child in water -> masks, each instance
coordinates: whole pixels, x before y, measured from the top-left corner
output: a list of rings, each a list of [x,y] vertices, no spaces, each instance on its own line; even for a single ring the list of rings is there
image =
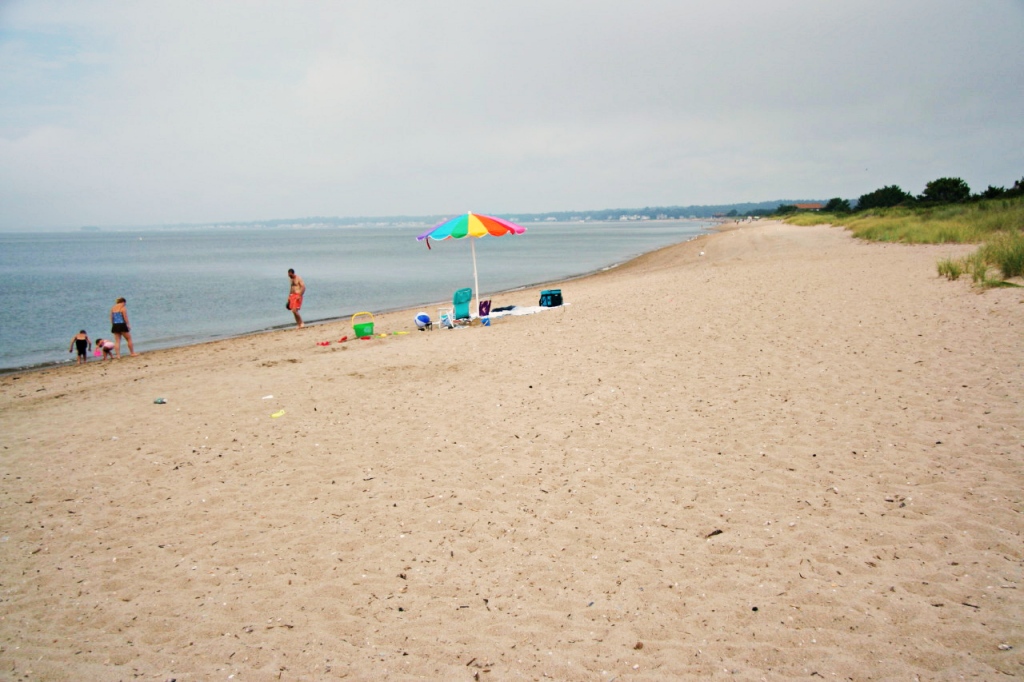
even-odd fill
[[[87,350],[92,350],[92,343],[84,329],[83,329],[73,338],[69,347],[69,354],[77,348],[77,364],[84,364],[87,360]]]
[[[95,343],[97,349],[102,351],[102,360],[113,359],[113,352],[115,345],[113,341],[100,338],[98,338]]]

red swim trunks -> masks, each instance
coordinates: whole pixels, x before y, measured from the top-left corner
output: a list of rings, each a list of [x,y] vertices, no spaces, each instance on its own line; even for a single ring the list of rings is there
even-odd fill
[[[288,298],[288,308],[293,311],[300,310],[302,306],[303,299],[302,295],[295,293],[291,293]]]

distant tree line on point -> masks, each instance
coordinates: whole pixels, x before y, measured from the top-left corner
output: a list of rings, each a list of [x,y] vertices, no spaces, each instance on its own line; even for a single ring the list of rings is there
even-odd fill
[[[898,206],[917,207],[926,207],[973,202],[991,199],[1010,198],[1024,196],[1024,178],[1015,182],[1011,188],[989,186],[986,190],[972,195],[969,185],[961,178],[942,177],[927,183],[923,192],[916,197],[905,191],[897,185],[886,186],[860,196],[852,207],[849,200],[837,197],[830,199],[820,210],[824,212],[835,213],[853,213],[879,208],[886,208]],[[782,204],[772,214],[777,215],[785,215],[797,212],[800,208],[793,204]],[[767,215],[762,212],[752,213],[746,215]]]

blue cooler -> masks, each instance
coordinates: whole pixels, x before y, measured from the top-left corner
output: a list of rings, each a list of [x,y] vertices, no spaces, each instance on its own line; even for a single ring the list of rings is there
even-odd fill
[[[555,307],[563,305],[561,289],[541,290],[539,306],[544,307]]]

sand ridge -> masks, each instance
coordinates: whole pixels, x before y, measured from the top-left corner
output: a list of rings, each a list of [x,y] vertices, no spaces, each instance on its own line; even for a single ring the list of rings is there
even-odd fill
[[[480,327],[335,343],[351,329],[339,322],[157,352],[121,360],[0,377],[0,521],[0,673],[7,679],[301,680],[324,679],[876,679],[990,679],[1024,674],[1021,579],[1024,434],[1024,297],[1015,289],[978,292],[936,276],[935,260],[966,248],[863,244],[839,229],[761,222],[664,249],[602,274],[562,284],[568,306]],[[377,316],[377,331],[413,330],[413,311]],[[496,296],[494,305],[536,305],[536,289]]]

